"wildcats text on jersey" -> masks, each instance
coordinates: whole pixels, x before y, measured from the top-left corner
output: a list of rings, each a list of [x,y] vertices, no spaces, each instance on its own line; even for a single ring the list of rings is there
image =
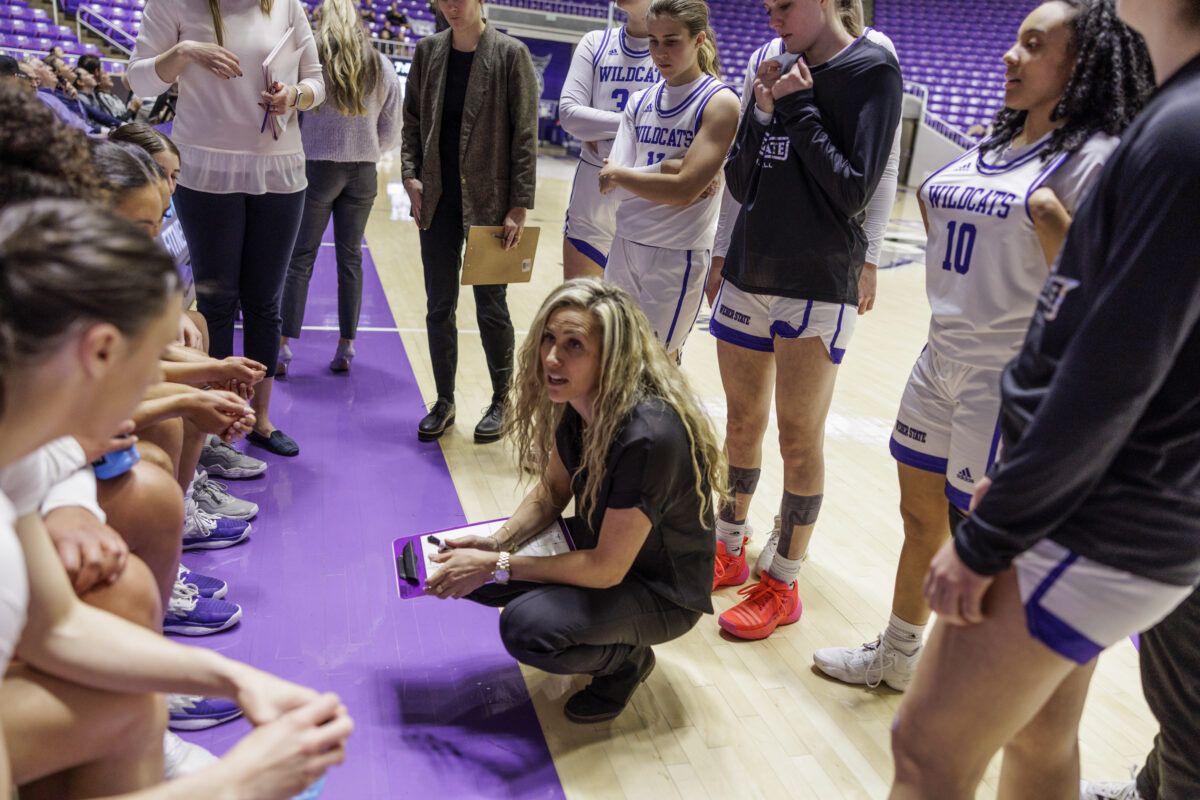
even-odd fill
[[[960,184],[929,184],[928,189],[930,207],[965,211],[986,216],[992,216],[1004,219],[1008,218],[1012,205],[1020,198],[1012,192]]]
[[[694,131],[651,125],[638,125],[635,129],[639,143],[674,148],[686,148],[690,146],[694,138]]]
[[[656,83],[660,78],[658,71],[652,66],[630,66],[612,65],[612,66],[599,66],[599,78],[602,83],[618,83],[651,84]]]

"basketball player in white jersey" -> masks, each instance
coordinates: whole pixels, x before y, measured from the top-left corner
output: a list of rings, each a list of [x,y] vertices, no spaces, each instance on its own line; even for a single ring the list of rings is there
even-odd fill
[[[703,0],[654,0],[647,15],[651,53],[663,80],[631,97],[613,151],[599,178],[601,194],[620,190],[621,201],[616,216],[617,229],[604,278],[622,287],[636,299],[668,353],[678,354],[698,315],[709,266],[720,196],[714,187],[737,128],[739,107],[735,93],[720,80],[715,40],[708,25],[708,9]],[[681,160],[678,171],[668,175],[663,163]]]
[[[626,24],[616,29],[595,30],[585,34],[577,46],[561,93],[559,109],[560,124],[565,131],[583,143],[570,197],[564,229],[563,260],[564,280],[580,277],[601,277],[614,234],[617,197],[600,195],[598,176],[610,151],[628,101],[636,92],[657,82],[660,76],[652,61],[647,38],[646,13],[651,0],[617,0],[617,5],[628,17]]]
[[[879,638],[858,648],[828,648],[816,651],[814,661],[823,672],[847,682],[905,690],[914,674],[930,612],[922,591],[930,560],[950,534],[950,525],[966,514],[977,483],[985,477],[998,456],[1001,370],[1017,353],[1072,216],[1153,85],[1148,56],[1128,31],[1122,39],[1110,0],[1085,6],[1077,0],[1050,0],[1032,11],[1021,26],[1016,44],[1003,56],[1006,73],[1005,109],[998,115],[993,136],[929,176],[920,188],[920,203],[928,235],[925,283],[932,313],[928,344],[917,360],[905,389],[891,441],[891,451],[898,464],[905,538],[898,566],[890,623]]]

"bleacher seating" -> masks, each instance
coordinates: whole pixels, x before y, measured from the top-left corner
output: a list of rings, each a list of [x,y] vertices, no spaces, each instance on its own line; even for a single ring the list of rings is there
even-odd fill
[[[69,57],[85,54],[102,54],[95,44],[79,42],[73,28],[65,24],[55,25],[49,12],[41,8],[30,8],[25,0],[3,0],[0,4],[0,51],[10,52],[19,58],[23,51],[32,51],[44,54],[55,46],[60,46]]]
[[[1016,39],[1016,31],[1031,6],[1008,0],[876,0],[875,27],[886,33],[896,45],[906,81],[923,84],[929,91],[927,111],[942,118],[952,126],[964,131],[976,124],[986,125],[1003,105],[1003,55]]]

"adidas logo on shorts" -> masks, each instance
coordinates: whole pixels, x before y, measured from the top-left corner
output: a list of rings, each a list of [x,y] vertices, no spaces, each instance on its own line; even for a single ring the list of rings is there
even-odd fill
[[[956,477],[960,480],[973,484],[974,480],[969,468],[964,468],[958,472]]]

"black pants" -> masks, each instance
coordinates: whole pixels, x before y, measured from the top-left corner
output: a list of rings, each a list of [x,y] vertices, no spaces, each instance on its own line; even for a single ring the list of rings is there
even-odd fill
[[[280,305],[285,275],[299,227],[305,193],[251,195],[242,193],[218,194],[194,191],[179,185],[174,200],[188,245],[196,284],[198,308],[207,321],[210,334],[210,355],[219,359],[232,355],[235,318],[240,303],[243,319],[245,356],[266,365],[268,378],[275,375],[281,328]]]
[[[451,400],[454,395],[458,355],[456,317],[460,285],[459,280],[465,239],[460,198],[444,195],[439,202],[429,229],[420,231],[421,253],[427,297],[427,329],[437,395]],[[507,390],[513,365],[514,332],[506,300],[506,285],[473,286],[479,328],[493,390],[493,400],[502,400]]]
[[[636,580],[629,579],[610,589],[592,589],[570,586],[514,582],[504,586],[493,584],[485,585],[467,597],[472,600],[493,607],[504,607],[500,620],[501,638],[508,652],[518,661],[550,673],[604,675],[612,673],[642,649],[678,638],[692,628],[701,616],[700,612],[682,608],[654,593]]]
[[[1137,777],[1137,789],[1143,800],[1190,800],[1200,797],[1200,591],[1196,591],[1168,616],[1140,637],[1140,663],[1144,695],[1161,727],[1145,765]]]
[[[369,162],[307,161],[306,168],[308,181],[301,224],[286,276],[282,304],[282,335],[291,338],[300,337],[309,284],[324,232],[332,214],[337,268],[339,335],[345,339],[355,339],[362,299],[362,249],[363,235],[377,192],[376,164]]]

